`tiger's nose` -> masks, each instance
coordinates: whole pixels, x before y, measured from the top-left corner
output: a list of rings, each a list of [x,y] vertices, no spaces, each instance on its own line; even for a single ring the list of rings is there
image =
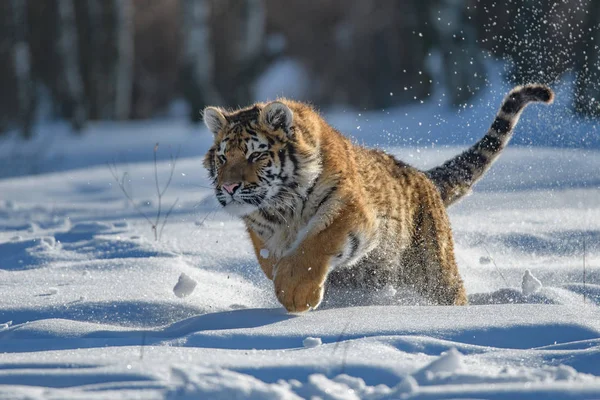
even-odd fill
[[[232,196],[234,193],[241,185],[240,183],[225,183],[222,185],[222,189],[223,189]]]

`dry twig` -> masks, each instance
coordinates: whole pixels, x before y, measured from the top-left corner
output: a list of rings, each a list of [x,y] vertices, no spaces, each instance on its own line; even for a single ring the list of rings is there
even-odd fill
[[[129,175],[126,171],[120,176],[115,162],[107,164],[112,175],[125,197],[134,208],[148,223],[151,227],[156,241],[161,239],[163,230],[169,218],[179,199],[177,198],[163,217],[162,212],[162,207],[163,197],[171,184],[179,154],[180,148],[175,156],[170,155],[170,172],[166,183],[161,190],[158,176],[157,157],[157,153],[159,146],[157,142],[153,149],[154,161],[154,173],[158,205],[156,215],[153,221],[145,212],[143,212],[133,199],[130,193],[125,186],[125,182]]]

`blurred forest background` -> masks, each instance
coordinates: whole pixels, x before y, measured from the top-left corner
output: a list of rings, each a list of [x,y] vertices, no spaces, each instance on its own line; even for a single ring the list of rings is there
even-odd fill
[[[486,84],[485,57],[510,58],[514,67],[505,77],[515,83],[534,82],[553,83],[567,71],[575,71],[576,80],[572,108],[583,116],[600,116],[600,0],[510,0],[501,2],[494,0],[153,0],[1,0],[0,9],[0,133],[17,128],[25,138],[30,136],[42,103],[50,104],[50,118],[69,120],[75,131],[82,131],[88,121],[142,119],[164,115],[175,100],[184,100],[192,120],[200,119],[199,111],[207,104],[237,107],[261,98],[260,88],[276,77],[268,72],[279,66],[279,79],[294,80],[286,84],[298,87],[293,94],[319,106],[344,105],[362,109],[378,109],[425,100],[432,94],[432,54],[437,54],[439,78],[452,105],[459,106],[471,100]]]

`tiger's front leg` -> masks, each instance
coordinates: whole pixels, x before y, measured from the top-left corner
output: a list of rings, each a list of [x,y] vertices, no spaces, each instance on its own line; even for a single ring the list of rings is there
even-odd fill
[[[357,254],[350,254],[348,248],[356,253],[360,245],[357,238],[365,236],[365,221],[355,209],[347,209],[338,216],[333,222],[317,233],[309,233],[299,245],[279,260],[274,269],[274,284],[276,295],[281,304],[290,312],[304,312],[318,307],[322,300],[324,291],[324,286],[333,257],[348,256],[353,256]]]
[[[316,307],[321,303],[323,297],[324,285],[327,276],[328,266],[328,259],[321,254],[317,254],[313,251],[308,254],[296,253],[290,256],[282,258],[277,265],[274,278],[274,284],[276,295],[281,304],[290,312],[303,312]]]

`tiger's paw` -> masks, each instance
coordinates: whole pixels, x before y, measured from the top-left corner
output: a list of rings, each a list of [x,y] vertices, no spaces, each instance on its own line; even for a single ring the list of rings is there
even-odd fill
[[[324,291],[323,284],[318,280],[312,279],[308,276],[294,276],[292,269],[282,266],[278,266],[274,280],[274,284],[277,297],[281,304],[285,307],[288,312],[305,312],[311,309],[316,309],[322,300]]]

